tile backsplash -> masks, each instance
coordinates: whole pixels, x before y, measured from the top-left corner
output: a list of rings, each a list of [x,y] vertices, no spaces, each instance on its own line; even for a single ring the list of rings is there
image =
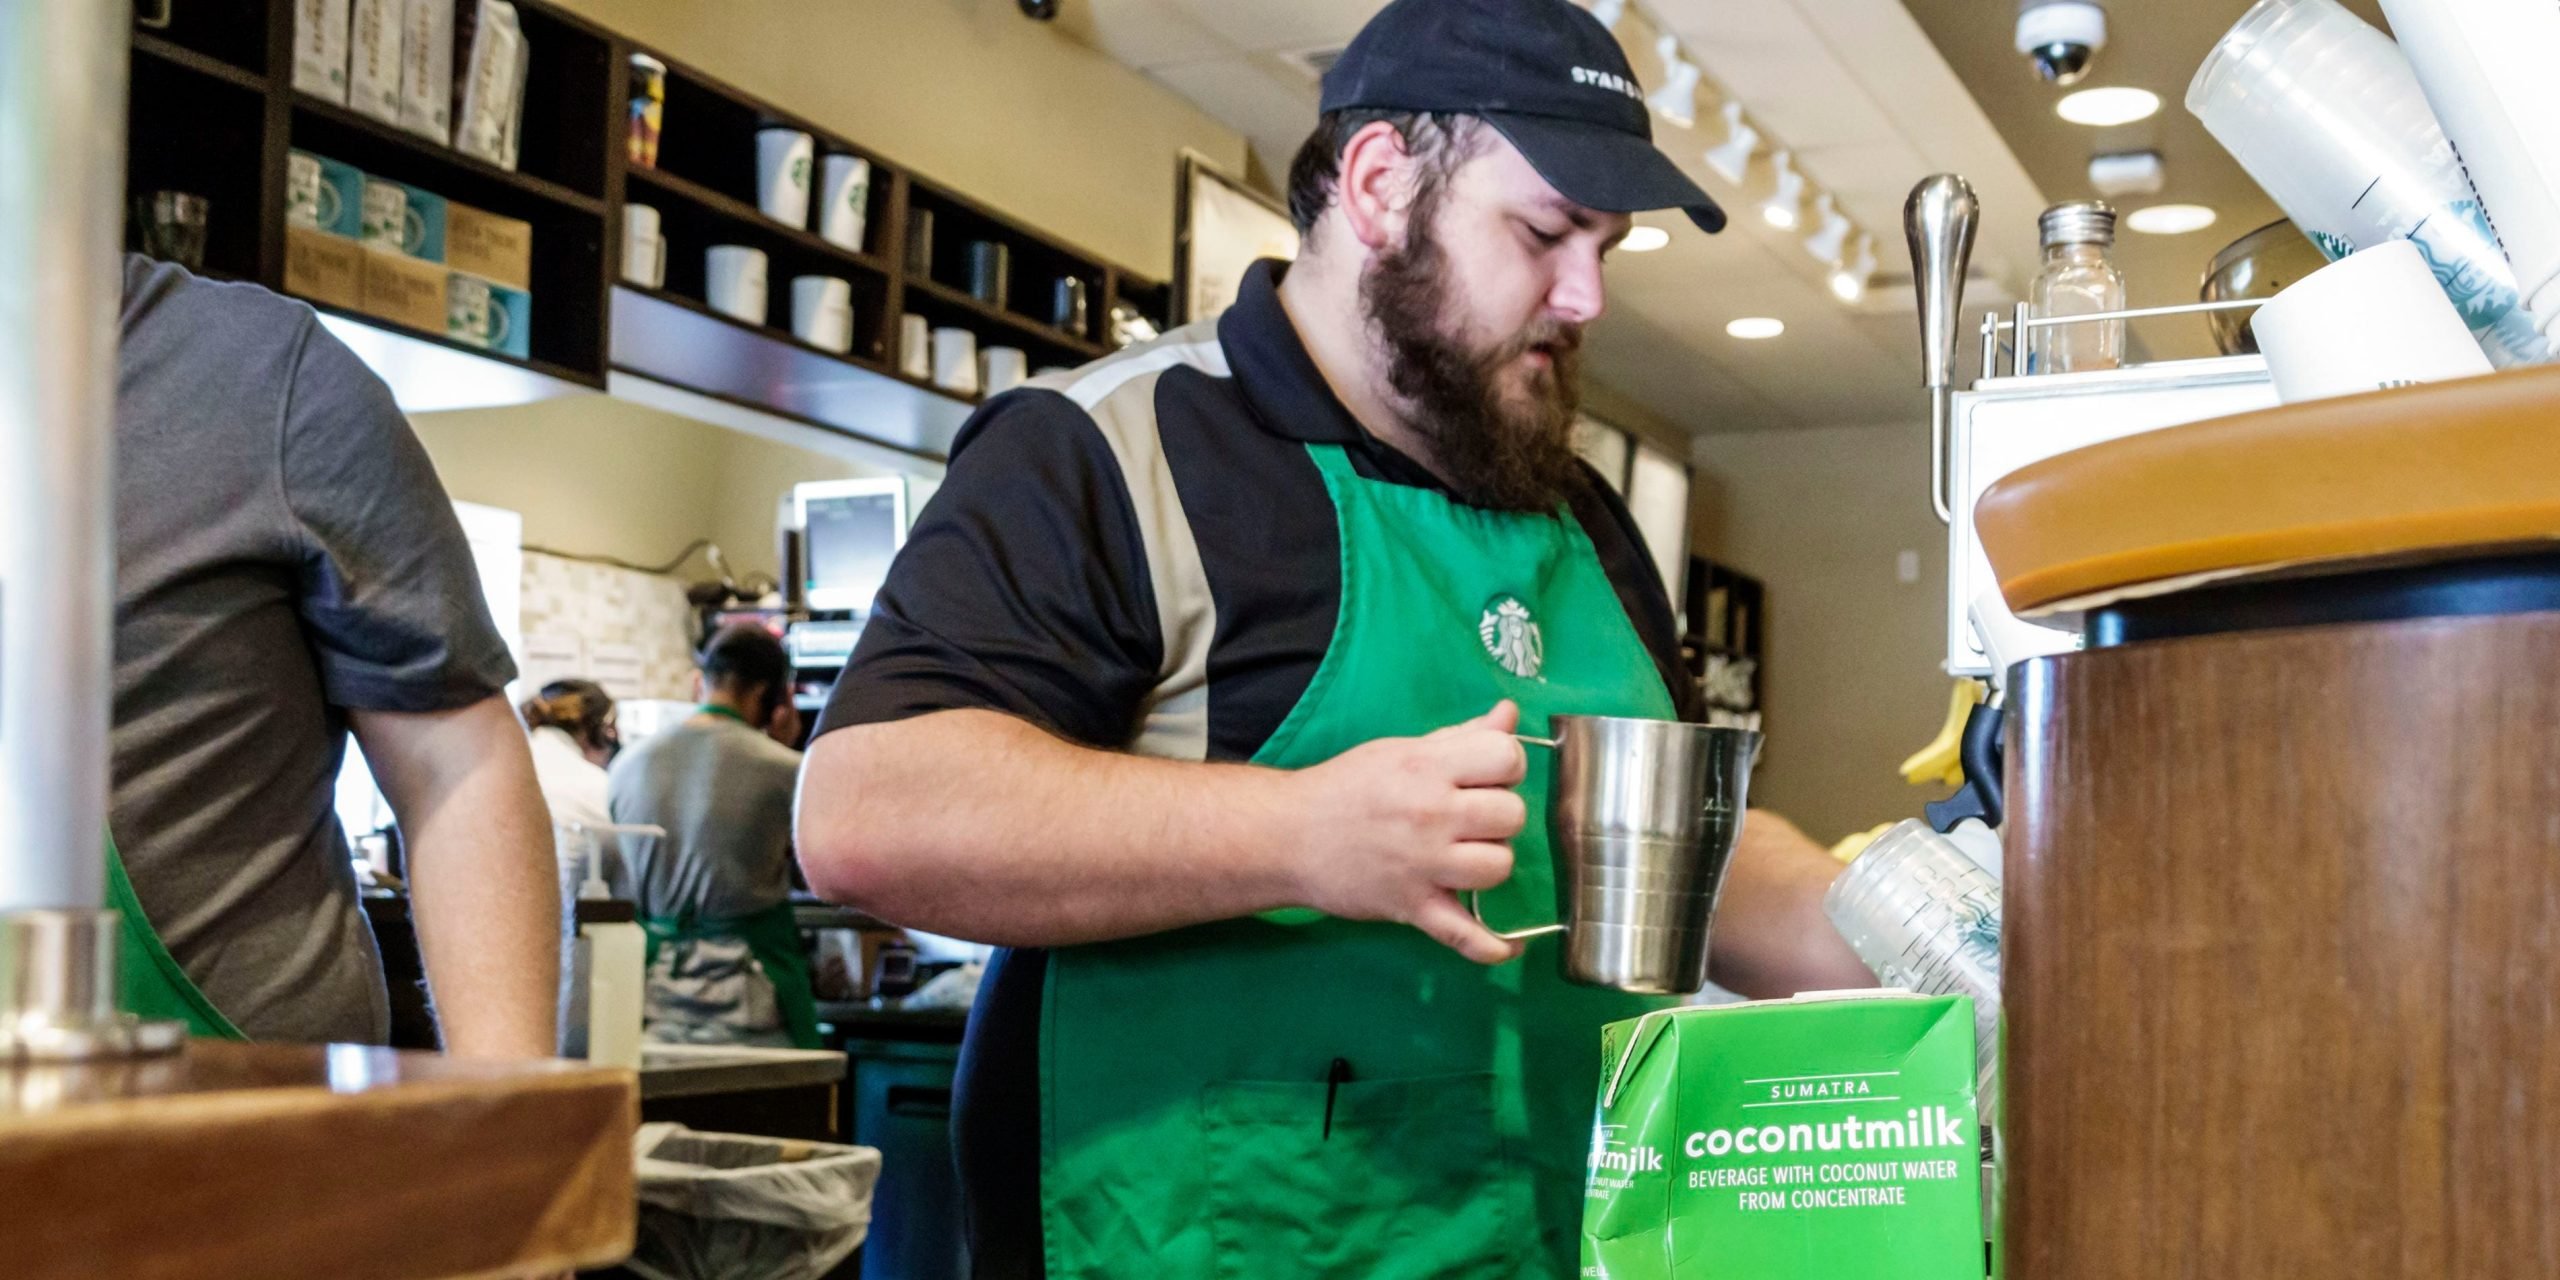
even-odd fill
[[[682,583],[674,578],[529,551],[522,554],[521,621],[525,693],[551,680],[574,676],[598,681],[615,699],[689,699],[694,668],[691,648],[694,617]]]

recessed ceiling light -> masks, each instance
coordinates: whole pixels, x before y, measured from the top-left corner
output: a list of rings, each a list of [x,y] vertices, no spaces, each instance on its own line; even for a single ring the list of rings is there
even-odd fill
[[[2160,98],[2148,90],[2119,86],[2085,89],[2065,96],[2056,103],[2057,114],[2067,122],[2098,127],[2122,125],[2148,118],[2159,110]]]
[[[1743,317],[1729,322],[1725,329],[1730,337],[1745,340],[1761,340],[1777,337],[1785,332],[1785,324],[1775,317]]]
[[[2193,204],[2160,204],[2136,210],[2125,217],[2125,224],[2133,231],[2157,235],[2172,235],[2188,233],[2211,226],[2217,219],[2216,211],[2209,207]]]
[[[1665,228],[1648,225],[1639,225],[1630,229],[1617,247],[1623,252],[1640,253],[1658,250],[1670,244],[1670,234]]]

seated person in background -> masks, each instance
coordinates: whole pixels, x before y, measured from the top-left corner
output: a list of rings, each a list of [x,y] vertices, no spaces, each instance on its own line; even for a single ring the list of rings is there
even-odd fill
[[[384,384],[319,324],[311,308],[253,285],[205,282],[176,267],[129,255],[124,268],[116,412],[115,581],[110,888],[124,919],[126,966],[125,1006],[152,1016],[184,1019],[196,1034],[287,1041],[383,1042],[391,1024],[381,958],[363,913],[333,796],[350,729],[397,819],[407,853],[414,919],[444,1046],[460,1056],[537,1057],[553,1053],[558,917],[544,809],[520,726],[502,691],[516,671],[486,607],[467,541],[429,460]]]
[[[664,837],[627,836],[620,842],[626,870],[619,888],[636,903],[651,942],[645,1019],[650,1040],[818,1047],[809,961],[790,907],[792,806],[800,754],[786,745],[799,737],[789,663],[779,640],[759,627],[738,624],[716,634],[699,657],[697,714],[624,750],[609,771],[608,796],[614,822],[662,826]]]
[[[573,899],[586,876],[590,852],[602,860],[596,874],[609,884],[619,882],[621,855],[608,832],[574,830],[575,825],[596,828],[611,825],[605,768],[620,747],[615,704],[601,685],[581,678],[550,682],[518,708],[527,729],[536,777],[550,810],[564,900]]]

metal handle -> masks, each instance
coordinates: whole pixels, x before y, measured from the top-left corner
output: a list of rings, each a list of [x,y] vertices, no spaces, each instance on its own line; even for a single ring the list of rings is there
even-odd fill
[[[1904,212],[1906,238],[1912,260],[1922,342],[1923,381],[1932,399],[1932,508],[1942,523],[1952,523],[1953,501],[1947,490],[1946,422],[1952,392],[1957,320],[1978,219],[1978,200],[1969,183],[1959,175],[1939,173],[1921,181],[1910,193]]]
[[[1510,931],[1493,930],[1497,936],[1506,941],[1521,941],[1545,935],[1566,932],[1567,926],[1562,922]],[[1489,929],[1494,928],[1483,916],[1480,905],[1480,891],[1470,891],[1468,895],[1469,910],[1475,921]]]
[[[1496,935],[1506,941],[1520,941],[1545,935],[1565,932],[1567,927],[1562,922],[1506,932],[1495,929]],[[1523,745],[1556,749],[1560,743],[1556,739],[1513,733],[1512,737]],[[1470,891],[1468,895],[1469,910],[1478,924],[1493,929],[1483,916],[1480,905],[1480,891]]]

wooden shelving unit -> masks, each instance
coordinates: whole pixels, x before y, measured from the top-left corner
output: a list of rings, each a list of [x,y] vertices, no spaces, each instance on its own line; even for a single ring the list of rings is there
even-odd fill
[[[134,51],[138,54],[250,90],[263,93],[267,86],[265,76],[169,40],[143,32],[136,32],[133,38]]]
[[[1759,580],[1699,555],[1690,556],[1685,596],[1687,627],[1681,645],[1692,676],[1702,680],[1710,709],[1738,714],[1757,713],[1762,707],[1766,590]]]
[[[513,172],[291,87],[290,0],[195,0],[177,5],[167,28],[135,31],[128,184],[136,194],[171,188],[212,201],[205,274],[283,289],[286,158],[297,148],[533,226],[531,355],[521,361],[373,317],[326,310],[401,335],[599,389],[616,370],[928,457],[940,457],[977,401],[901,373],[901,315],[971,330],[980,347],[1020,347],[1033,369],[1080,364],[1110,351],[1112,307],[1127,304],[1163,328],[1170,311],[1171,288],[1084,253],[890,162],[849,139],[542,0],[516,0],[532,57],[518,169]],[[771,124],[801,129],[816,138],[819,154],[857,154],[873,165],[864,245],[852,250],[764,215],[755,202],[755,131]],[[760,326],[714,312],[705,304],[705,251],[720,244],[746,244],[768,255],[769,312]],[[791,280],[812,274],[842,278],[852,286],[856,324],[852,351],[841,355],[801,342],[790,333]],[[630,56],[648,52],[670,68],[657,166],[629,165],[625,145]],[[655,207],[669,251],[663,285],[647,289],[622,281],[624,207]],[[965,290],[968,242],[1002,243],[1011,261],[1005,307]],[[1056,281],[1083,280],[1088,308],[1079,329],[1051,324]],[[930,213],[936,227],[931,255],[911,255],[905,238],[910,211]]]
[[[510,170],[308,94],[292,93],[293,136],[298,147],[347,160],[350,154],[374,157],[358,167],[388,176],[394,168],[430,174],[415,180],[426,186],[438,182],[510,190],[522,196],[596,216],[605,212],[604,199],[528,173]]]
[[[990,336],[1007,338],[1015,342],[1062,351],[1089,360],[1108,353],[1100,343],[1047,324],[1013,310],[997,308],[964,291],[925,277],[908,279],[908,309],[934,317],[937,313],[957,316],[964,326],[976,323],[994,326],[1000,333]]]

